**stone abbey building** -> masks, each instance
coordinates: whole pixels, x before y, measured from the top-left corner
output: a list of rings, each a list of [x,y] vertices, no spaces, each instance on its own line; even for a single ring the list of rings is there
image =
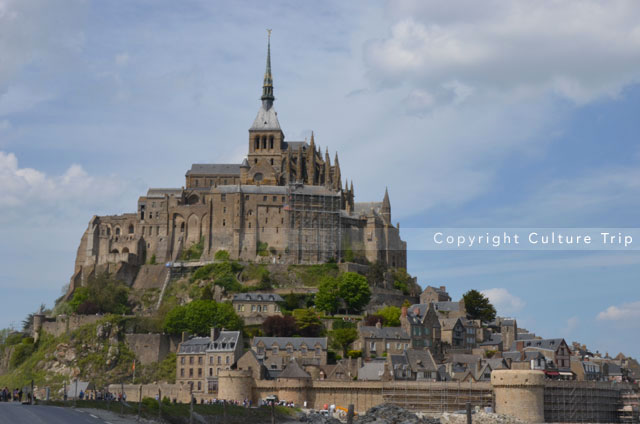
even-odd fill
[[[154,257],[157,263],[178,262],[182,251],[197,243],[203,243],[202,261],[213,260],[216,251],[226,250],[232,259],[267,261],[273,263],[310,264],[361,257],[371,261],[381,261],[389,266],[406,268],[406,243],[400,239],[399,227],[392,224],[389,196],[386,190],[382,202],[355,203],[353,183],[343,186],[338,154],[331,162],[328,150],[323,154],[316,146],[313,133],[308,141],[287,141],[275,111],[269,42],[260,109],[248,132],[248,155],[240,164],[194,164],[186,173],[186,185],[182,188],[152,188],[138,200],[137,212],[114,216],[94,216],[82,237],[70,286],[70,292],[95,272],[129,264],[133,272]]]

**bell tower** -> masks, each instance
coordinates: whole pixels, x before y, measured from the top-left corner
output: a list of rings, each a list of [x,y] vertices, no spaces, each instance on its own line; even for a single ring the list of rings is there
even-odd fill
[[[271,69],[270,44],[271,30],[268,30],[268,44],[266,65],[260,106],[257,116],[249,130],[248,164],[250,168],[247,175],[248,180],[244,183],[253,184],[260,184],[277,185],[283,171],[282,155],[284,140],[284,134],[281,129],[273,104],[275,99],[273,92],[273,81]]]

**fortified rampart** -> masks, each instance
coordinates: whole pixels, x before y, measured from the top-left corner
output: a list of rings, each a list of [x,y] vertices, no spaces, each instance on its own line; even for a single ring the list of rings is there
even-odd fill
[[[464,409],[467,402],[480,407],[493,406],[497,412],[515,416],[527,422],[604,422],[611,423],[620,422],[624,407],[628,402],[623,394],[631,391],[633,387],[626,383],[600,383],[573,381],[559,382],[544,380],[536,371],[518,371],[506,370],[494,371],[491,382],[422,382],[336,381],[300,379],[255,380],[247,369],[222,371],[219,377],[218,392],[195,395],[196,401],[215,398],[236,401],[250,400],[255,404],[270,395],[276,395],[282,400],[291,401],[315,409],[323,409],[325,405],[347,406],[353,404],[356,412],[362,413],[374,406],[384,403],[396,404],[409,410],[434,413]],[[155,397],[161,388],[161,395],[182,402],[189,402],[189,387],[175,384],[159,385],[142,385],[142,397]],[[123,385],[128,400],[139,400],[140,385]],[[110,385],[109,390],[117,394],[121,389],[121,385]],[[633,398],[637,400],[637,391]]]
[[[164,334],[125,334],[125,339],[128,346],[134,353],[141,364],[146,365],[156,362],[162,361],[170,352],[176,352],[180,338],[176,336],[171,336]]]

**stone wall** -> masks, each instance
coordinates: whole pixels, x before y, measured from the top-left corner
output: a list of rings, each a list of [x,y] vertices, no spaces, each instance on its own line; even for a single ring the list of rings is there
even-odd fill
[[[181,338],[174,336],[174,337],[164,334],[126,334],[125,337],[127,344],[142,364],[147,365],[155,362],[159,362],[166,358],[168,354],[177,351],[177,346]]]
[[[164,264],[157,264],[155,265],[145,265],[141,266],[133,284],[132,288],[136,290],[155,288],[161,289],[166,278],[166,274],[170,271]]]
[[[41,330],[42,330],[57,337],[68,332],[74,331],[82,326],[96,322],[104,317],[103,315],[60,315],[54,318],[46,318],[42,320],[42,325]],[[38,332],[38,328],[34,328],[34,332]]]

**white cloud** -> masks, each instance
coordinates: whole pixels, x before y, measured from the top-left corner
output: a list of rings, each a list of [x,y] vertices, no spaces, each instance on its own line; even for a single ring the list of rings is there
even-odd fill
[[[512,315],[522,310],[526,303],[520,298],[512,294],[505,288],[493,288],[481,291],[491,302],[499,314],[504,315]]]
[[[614,96],[626,85],[638,81],[640,65],[640,5],[632,0],[610,1],[597,0],[581,1],[566,1],[550,0],[534,2],[523,0],[504,2],[499,1],[454,3],[448,6],[438,1],[406,0],[389,3],[388,8],[394,21],[388,34],[367,44],[364,57],[374,79],[386,82],[400,79],[411,84],[432,87],[453,79],[482,90],[521,93],[544,91],[558,94],[577,103],[586,103],[602,96]]]
[[[128,191],[126,184],[117,177],[100,177],[90,176],[79,164],[72,164],[63,174],[56,176],[49,176],[45,173],[33,168],[20,168],[17,157],[13,154],[0,151],[0,178],[3,182],[0,186],[0,207],[3,211],[2,221],[11,220],[19,217],[37,219],[43,215],[51,217],[55,215],[71,215],[75,216],[78,211],[85,213],[88,208],[100,208],[108,206],[110,202],[116,202],[122,195]]]
[[[606,309],[597,315],[597,319],[601,321],[623,321],[631,322],[640,319],[640,300],[635,302],[625,303],[617,306],[615,305],[610,306]]]

